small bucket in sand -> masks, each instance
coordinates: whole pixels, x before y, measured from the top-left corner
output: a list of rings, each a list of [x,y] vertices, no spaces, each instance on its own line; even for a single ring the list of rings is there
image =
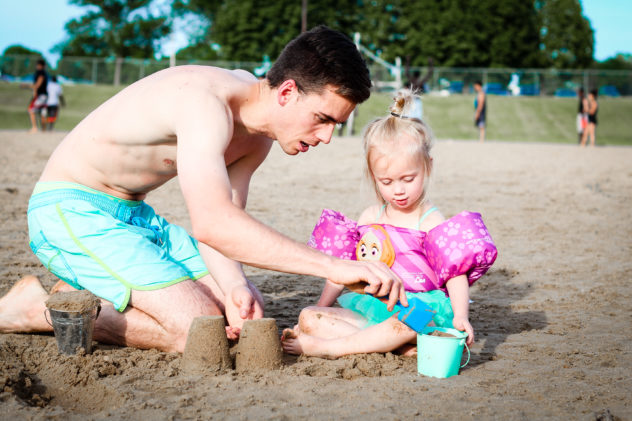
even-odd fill
[[[467,333],[451,328],[442,328],[433,326],[424,328],[421,334],[417,334],[417,343],[418,351],[417,356],[419,373],[430,377],[445,378],[458,375],[460,369],[469,363],[470,355],[470,351],[466,344]],[[468,356],[465,364],[461,365],[461,360],[464,345],[466,347]]]
[[[83,348],[87,354],[92,352],[92,340],[95,321],[99,314],[101,308],[99,300],[87,291],[77,291],[75,292],[60,292],[53,294],[46,303],[47,308],[44,313],[47,321],[53,328],[59,352],[63,354],[72,355],[77,353],[79,349]],[[51,316],[49,321],[47,313]]]

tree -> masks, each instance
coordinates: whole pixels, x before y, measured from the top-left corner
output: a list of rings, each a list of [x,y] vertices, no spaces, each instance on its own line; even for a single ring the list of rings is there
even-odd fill
[[[171,32],[171,22],[165,17],[153,16],[148,7],[153,0],[70,0],[71,4],[92,8],[84,15],[66,23],[65,28],[69,36],[68,40],[55,46],[55,50],[66,56],[129,57],[144,58],[153,57],[159,49],[159,41]]]
[[[0,69],[0,74],[4,75],[21,76],[28,74],[34,70],[36,61],[40,59],[45,59],[42,53],[14,43],[6,48],[3,53],[3,57],[0,61],[2,65]],[[46,60],[46,65],[50,68],[49,64]]]
[[[602,70],[632,70],[632,54],[622,54],[620,53],[601,62],[595,62],[594,68]]]
[[[279,0],[272,2],[259,2],[252,0],[174,0],[173,9],[180,14],[193,13],[206,18],[209,22],[207,33],[203,38],[203,42],[208,45],[215,43],[221,46],[219,54],[223,60],[261,61],[263,56],[277,57],[285,45],[301,33],[301,2],[294,0]],[[376,49],[383,48],[392,40],[394,26],[389,16],[397,10],[393,5],[399,1],[376,0],[362,1],[311,0],[307,5],[307,27],[312,28],[322,23],[351,37],[355,31],[363,34],[363,42],[373,45]]]
[[[582,8],[579,0],[537,0],[535,6],[540,18],[541,38],[541,48],[544,53],[547,65],[558,68],[585,68],[591,65],[593,61],[594,39],[593,30],[588,19],[582,15]]]
[[[39,58],[43,58],[43,54],[37,50],[33,50],[18,44],[14,44],[9,46],[4,50],[3,55],[8,56],[8,55],[25,56],[36,56]]]
[[[520,0],[478,0],[474,2],[463,0],[446,0],[442,1],[423,0],[414,2],[402,2],[400,15],[404,18],[398,20],[397,31],[404,34],[402,42],[394,47],[396,55],[410,57],[411,66],[424,66],[428,57],[432,57],[438,65],[450,67],[536,67],[540,62],[538,26],[537,14],[531,3]]]
[[[188,46],[177,51],[176,56],[179,60],[206,61],[210,61],[219,59],[219,56],[216,50],[212,48],[210,44],[206,42],[200,42],[195,44]]]

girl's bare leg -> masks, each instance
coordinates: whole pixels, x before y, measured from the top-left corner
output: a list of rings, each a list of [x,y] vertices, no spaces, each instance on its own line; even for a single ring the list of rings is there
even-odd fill
[[[287,352],[293,354],[301,354],[326,358],[337,358],[344,355],[361,353],[388,352],[395,350],[416,339],[416,332],[401,323],[394,316],[381,323],[358,331],[350,335],[332,339],[325,339],[307,334],[300,330],[289,334],[282,343],[283,349]]]
[[[327,307],[307,307],[300,312],[298,327],[299,331],[309,335],[324,339],[332,339],[347,336],[355,333],[366,326],[368,320],[357,313],[347,309]]]

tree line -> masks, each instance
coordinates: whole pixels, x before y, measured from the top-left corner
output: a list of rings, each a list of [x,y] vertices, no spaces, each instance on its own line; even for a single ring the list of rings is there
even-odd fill
[[[152,0],[70,0],[71,4],[87,8],[85,14],[66,23],[67,38],[53,49],[62,56],[117,57],[149,58],[160,55],[161,44],[173,30],[175,22],[190,22],[190,44],[176,53],[178,60],[216,60],[261,62],[264,56],[275,58],[286,43],[301,32],[302,6],[306,3],[307,27],[323,24],[349,35],[359,32],[364,45],[385,60],[393,62],[396,56],[404,59],[412,66],[425,66],[431,57],[435,66],[456,67],[547,68],[572,69],[597,68],[632,69],[632,58],[628,55],[613,57],[600,63],[594,60],[594,32],[588,19],[583,14],[580,0],[307,0],[278,0],[266,2],[253,0],[167,0],[160,2]]]

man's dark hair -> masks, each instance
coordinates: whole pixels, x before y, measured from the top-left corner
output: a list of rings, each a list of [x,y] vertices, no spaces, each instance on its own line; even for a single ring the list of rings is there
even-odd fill
[[[278,87],[286,80],[291,79],[295,81],[300,91],[306,93],[322,93],[326,85],[331,85],[337,88],[336,93],[357,104],[366,100],[370,94],[371,82],[367,66],[353,42],[347,36],[322,25],[316,27],[309,31],[302,34],[287,44],[276,61],[267,74],[266,77],[271,87]]]
[[[474,85],[478,85],[482,87],[482,82],[480,80],[476,80],[474,83]]]
[[[38,59],[36,63],[38,65],[40,65],[44,67],[46,66],[46,61],[43,59]]]

